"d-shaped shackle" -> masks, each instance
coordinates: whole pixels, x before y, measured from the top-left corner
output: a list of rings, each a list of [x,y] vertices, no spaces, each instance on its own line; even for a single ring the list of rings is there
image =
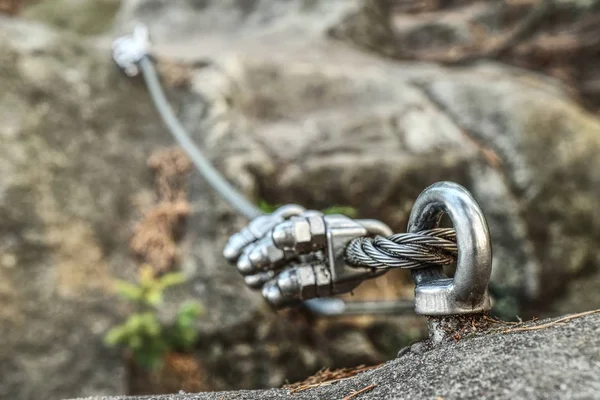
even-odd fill
[[[492,265],[492,251],[488,227],[483,213],[473,197],[464,187],[452,182],[438,182],[425,189],[418,197],[412,209],[408,225],[408,233],[437,228],[444,213],[448,215],[453,223],[457,238],[458,254],[456,271],[453,279],[444,274],[442,267],[432,265],[411,271],[415,284],[415,312],[424,315],[446,315],[479,313],[490,309],[491,305],[488,289]]]

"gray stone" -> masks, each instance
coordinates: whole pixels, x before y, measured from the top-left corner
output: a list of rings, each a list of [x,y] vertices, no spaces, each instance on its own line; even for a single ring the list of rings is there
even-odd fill
[[[291,399],[341,399],[371,385],[376,385],[373,389],[359,395],[359,399],[411,399],[432,398],[455,399],[588,399],[597,398],[600,391],[600,383],[597,378],[600,373],[600,359],[597,349],[600,344],[600,316],[596,313],[544,328],[525,332],[503,333],[505,327],[477,334],[473,337],[437,346],[423,353],[408,353],[376,369],[362,373],[355,377],[332,384],[291,394],[282,388],[263,391],[220,392],[127,398],[133,400],[146,400]],[[117,400],[117,398],[93,397],[85,400]],[[550,322],[545,320],[527,326],[541,325]]]
[[[498,209],[498,197],[504,204],[504,223],[491,220],[495,248],[500,250],[499,256],[504,258],[504,252],[522,253],[522,260],[517,264],[506,260],[495,264],[495,281],[499,288],[515,288],[514,279],[520,277],[524,287],[519,291],[527,300],[543,300],[564,289],[564,280],[590,270],[598,271],[599,261],[597,247],[600,219],[595,211],[600,183],[596,153],[600,144],[597,119],[573,104],[565,95],[558,95],[554,88],[517,76],[505,81],[492,77],[500,71],[490,68],[479,68],[477,74],[458,71],[438,80],[420,83],[434,102],[477,142],[496,153],[502,161],[499,171],[504,182],[505,195],[482,201],[484,209]],[[475,190],[476,195],[492,189],[500,183],[488,179],[485,184]],[[512,224],[514,244],[507,243],[508,234],[499,235],[498,230]],[[478,88],[486,86],[485,94]]]
[[[261,40],[276,45],[283,34],[286,42],[295,37],[302,42],[306,37],[319,37],[343,16],[359,8],[361,0],[250,0],[246,1],[232,0],[185,0],[174,2],[166,0],[125,0],[117,17],[115,29],[119,32],[128,31],[137,20],[148,25],[154,44],[163,50],[171,48],[174,52],[194,42],[195,50],[191,55],[196,57],[200,54],[208,54],[214,57],[215,53],[229,50],[233,46],[244,46]],[[195,39],[202,37],[201,47]]]

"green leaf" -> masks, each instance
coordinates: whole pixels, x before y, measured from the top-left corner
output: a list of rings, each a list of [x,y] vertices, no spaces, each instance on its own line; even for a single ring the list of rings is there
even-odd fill
[[[162,301],[162,290],[159,288],[155,288],[148,290],[145,294],[144,299],[144,303],[151,306],[155,306],[159,305]]]
[[[138,274],[138,278],[139,286],[143,288],[150,288],[156,286],[156,279],[155,274],[153,268],[149,265],[144,265],[139,269]]]
[[[104,343],[109,346],[114,346],[123,343],[127,334],[126,325],[120,325],[113,328],[105,335],[104,339]]]
[[[118,281],[118,290],[123,296],[140,304],[145,311],[132,314],[125,322],[111,329],[104,337],[105,344],[110,346],[121,345],[128,348],[132,353],[137,363],[144,368],[151,370],[160,366],[166,352],[175,349],[185,350],[194,346],[197,341],[198,333],[196,327],[196,320],[203,311],[201,304],[197,302],[188,302],[181,305],[179,309],[174,323],[166,326],[162,324],[158,318],[156,306],[161,303],[164,289],[185,282],[185,276],[180,273],[169,273],[157,279],[149,266],[140,269],[139,284],[137,285],[122,281]]]
[[[321,210],[325,214],[341,214],[346,216],[350,218],[354,218],[358,215],[358,211],[354,208],[349,206],[334,206]]]
[[[159,347],[147,349],[147,351],[134,354],[134,357],[137,364],[143,367],[148,370],[156,370],[161,366],[166,349],[162,349]]]
[[[161,326],[158,320],[157,316],[150,312],[142,314],[142,319],[145,330],[150,336],[159,336],[161,331]]]
[[[143,319],[143,315],[141,314],[134,314],[129,317],[129,318],[126,323],[127,328],[132,331],[143,331],[144,327]]]
[[[268,214],[270,214],[280,207],[280,205],[278,205],[272,204],[263,199],[262,198],[259,202],[258,207],[264,212]]]
[[[135,285],[128,282],[122,281],[120,280],[115,282],[115,287],[120,296],[130,300],[138,302],[142,299],[143,292],[142,289]]]
[[[191,302],[181,306],[177,314],[175,323],[179,329],[183,329],[193,327],[198,317],[202,314],[203,310],[202,306],[198,303]]]
[[[165,337],[172,346],[172,347],[181,351],[185,351],[190,349],[196,344],[198,336],[196,325],[197,318],[202,312],[202,307],[200,303],[196,302],[188,302],[180,306],[174,324],[169,327],[165,333]]]
[[[180,307],[178,311],[178,316],[189,316],[195,318],[196,318],[201,315],[204,311],[203,307],[202,306],[199,302],[187,302],[180,306]]]
[[[143,346],[144,345],[143,340],[140,336],[131,336],[128,344],[131,350],[135,351],[141,349]]]
[[[169,273],[164,275],[159,279],[159,283],[162,288],[166,288],[174,286],[179,285],[185,282],[185,277],[183,274],[179,273]]]

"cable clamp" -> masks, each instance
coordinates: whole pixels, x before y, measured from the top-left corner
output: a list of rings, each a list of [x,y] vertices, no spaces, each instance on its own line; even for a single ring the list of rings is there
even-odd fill
[[[112,56],[115,63],[130,77],[138,75],[140,70],[138,64],[149,52],[150,44],[148,28],[142,24],[137,24],[132,34],[123,36],[115,40],[112,44]]]

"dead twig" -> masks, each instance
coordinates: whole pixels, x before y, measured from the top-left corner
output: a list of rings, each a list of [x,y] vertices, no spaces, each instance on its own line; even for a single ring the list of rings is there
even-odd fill
[[[358,391],[356,391],[347,396],[342,399],[344,400],[349,400],[359,395],[360,394],[371,390],[377,386],[376,384],[372,384]]]
[[[326,386],[346,380],[353,378],[351,377],[347,377],[345,378],[340,378],[323,382],[322,382],[300,386],[296,388],[290,390],[289,394],[292,394],[304,391],[309,389],[314,388],[325,386]]]
[[[535,326],[514,328],[508,329],[501,332],[503,333],[509,333],[527,331],[531,331],[543,329],[578,318],[589,315],[593,314],[600,313],[600,309],[575,314],[561,318],[551,322]]]
[[[484,315],[484,319],[492,323],[497,324],[514,325],[518,325],[522,323],[522,321],[518,322],[504,321],[497,318],[486,315]]]
[[[344,368],[331,371],[330,369],[326,368],[321,370],[314,375],[304,380],[305,381],[284,385],[284,388],[289,389],[291,394],[307,390],[313,388],[330,385],[353,377],[360,373],[379,367],[381,364],[373,366],[368,366],[361,365],[354,368]]]

